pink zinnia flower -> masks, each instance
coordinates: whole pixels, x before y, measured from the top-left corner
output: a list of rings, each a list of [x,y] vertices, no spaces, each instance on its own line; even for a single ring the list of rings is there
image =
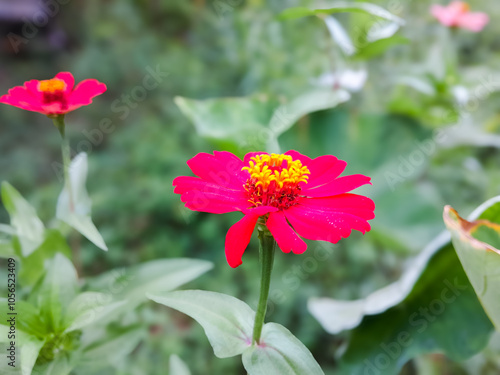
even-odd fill
[[[56,116],[63,115],[80,107],[91,103],[94,97],[103,93],[107,90],[106,85],[94,79],[88,79],[81,82],[74,88],[74,78],[72,74],[68,72],[60,72],[52,79],[39,81],[37,80],[32,80],[25,82],[23,86],[17,86],[9,90],[8,94],[0,97],[0,103],[4,103],[30,111],[39,112],[51,117]]]
[[[466,29],[475,32],[481,31],[489,22],[489,17],[487,14],[479,12],[470,12],[470,8],[467,3],[459,1],[453,1],[448,6],[434,5],[431,8],[431,14],[442,24],[448,27],[454,27]]]
[[[283,252],[301,254],[306,250],[306,244],[299,236],[312,240],[322,240],[334,243],[350,235],[352,228],[363,233],[371,229],[367,221],[374,218],[374,202],[369,198],[347,192],[371,182],[370,178],[363,175],[352,175],[339,177],[348,163],[329,155],[312,159],[295,151],[289,151],[284,154],[270,154],[259,152],[248,153],[243,161],[231,153],[214,151],[214,154],[200,153],[187,162],[196,177],[180,176],[173,181],[174,192],[181,195],[181,201],[191,210],[220,214],[235,211],[241,211],[245,216],[230,228],[226,236],[225,247],[226,258],[232,268],[238,267],[259,218],[267,227]]]

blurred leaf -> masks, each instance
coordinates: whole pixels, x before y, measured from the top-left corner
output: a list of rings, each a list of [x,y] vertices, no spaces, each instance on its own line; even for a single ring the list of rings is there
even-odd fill
[[[39,311],[36,307],[26,301],[18,300],[15,303],[15,310],[9,310],[8,301],[6,298],[0,298],[0,307],[5,316],[9,318],[8,312],[11,311],[16,313],[16,325],[17,329],[21,330],[30,335],[42,338],[47,334],[46,326],[40,318]],[[7,319],[1,319],[0,324],[9,326]]]
[[[86,190],[86,183],[88,168],[87,154],[82,152],[73,159],[69,168],[69,172],[71,183],[72,195],[74,207],[70,207],[69,195],[65,185],[59,197],[57,205],[56,217],[69,225],[79,232],[101,249],[107,250],[107,247],[102,237],[93,223],[91,219],[91,200]]]
[[[38,217],[34,208],[22,197],[18,191],[7,182],[3,182],[1,192],[2,200],[5,207],[10,216],[12,228],[14,229],[19,239],[23,256],[28,256],[43,242],[45,229],[43,224]]]
[[[8,375],[9,374],[16,375],[20,374],[25,375],[34,374],[32,375],[38,374],[32,370],[39,353],[45,341],[39,339],[20,330],[16,331],[16,336],[14,341],[16,342],[16,359],[14,368],[7,364],[11,361],[7,356],[10,348],[9,329],[7,325],[0,325],[0,348],[2,355],[0,358],[0,369],[2,369],[2,374]]]
[[[326,25],[329,31],[332,38],[337,44],[342,51],[348,56],[352,55],[356,52],[356,48],[354,46],[350,37],[347,32],[341,24],[332,16],[328,16],[324,18],[324,20]]]
[[[176,355],[171,355],[170,358],[170,365],[169,374],[172,375],[191,375],[191,373],[189,369],[185,363]]]
[[[141,264],[125,269],[121,269],[113,270],[88,281],[88,285],[89,289],[105,293],[110,296],[115,300],[127,300],[127,308],[129,309],[147,300],[146,294],[152,294],[164,292],[172,290],[186,283],[195,279],[209,270],[213,267],[212,263],[201,260],[180,258],[178,259],[167,259],[157,260]]]
[[[470,222],[461,218],[455,210],[449,206],[446,206],[444,212],[444,220],[447,227],[451,233],[454,246],[463,267],[477,295],[490,319],[498,330],[500,330],[500,250],[497,250],[500,246],[500,215],[500,203],[497,203],[494,222],[487,220],[480,220]]]
[[[493,327],[484,312],[462,268],[450,242],[450,236],[445,232],[429,245],[414,261],[399,281],[373,293],[365,299],[356,301],[311,300],[309,308],[328,332],[336,333],[344,329],[354,328],[349,344],[340,361],[342,373],[353,375],[376,371],[386,374],[396,374],[409,359],[425,353],[443,352],[452,359],[463,360],[482,350],[487,343]],[[470,215],[475,218],[492,210],[499,211],[499,199],[495,198],[487,202]]]
[[[123,301],[113,302],[112,297],[109,295],[103,293],[93,292],[85,292],[78,295],[68,306],[64,320],[63,327],[65,327],[65,332],[68,332],[84,328],[89,325],[102,322],[104,317],[117,312],[119,308],[125,305],[128,301]]]
[[[278,17],[283,20],[300,18],[302,17],[315,15],[341,13],[349,12],[362,13],[382,18],[396,23],[401,25],[405,22],[400,18],[394,15],[383,8],[377,5],[369,3],[358,2],[338,1],[325,3],[324,1],[313,1],[309,7],[298,7],[285,9]]]
[[[13,257],[17,256],[12,245],[12,241],[10,241],[0,240],[0,258],[4,258],[4,259]]]
[[[266,323],[263,328],[261,341],[262,345],[253,345],[243,353],[243,364],[249,375],[282,374],[292,375],[315,374],[320,375],[324,374],[317,362],[307,348],[294,336],[284,327],[275,323]]]
[[[22,266],[19,268],[18,275],[20,283],[27,286],[32,286],[42,277],[45,271],[44,265],[46,260],[53,258],[57,253],[62,254],[67,257],[71,257],[71,251],[65,239],[59,231],[54,229],[46,229],[45,239],[41,246],[39,247],[27,257],[22,260]]]
[[[358,59],[369,60],[382,54],[392,47],[397,45],[406,44],[410,43],[408,39],[399,35],[395,35],[384,39],[380,39],[373,42],[368,43],[359,48],[357,53],[353,57]]]
[[[55,358],[55,359],[49,362],[42,364],[37,363],[33,369],[32,375],[68,375],[72,370],[74,366],[71,363],[69,359],[65,353],[63,353]]]
[[[146,333],[143,327],[137,327],[133,326],[128,328],[121,332],[116,334],[107,334],[105,339],[99,342],[94,343],[83,350],[83,354],[79,364],[77,367],[90,368],[99,368],[106,364],[115,364],[121,361],[135,349],[141,340],[145,337]]]
[[[255,312],[245,303],[233,297],[219,293],[199,290],[188,290],[167,293],[159,295],[148,294],[149,298],[156,302],[180,311],[196,320],[203,328],[214,350],[215,355],[220,358],[225,358],[235,356],[241,354],[251,345]]]
[[[72,263],[64,255],[57,253],[53,259],[49,261],[44,279],[38,289],[34,291],[40,310],[40,316],[49,326],[52,332],[59,332],[63,330],[63,320],[64,312],[75,296],[78,288],[77,283],[77,276],[76,271]]]
[[[278,137],[292,126],[300,118],[311,112],[334,107],[350,98],[349,94],[342,90],[320,89],[303,94],[287,103],[281,105],[275,100],[263,95],[238,98],[222,98],[203,100],[194,100],[181,97],[177,97],[175,101],[181,110],[194,124],[198,133],[202,136],[219,143],[227,149],[228,145],[232,145],[232,151],[239,155],[251,150],[267,150],[273,152],[279,152]]]

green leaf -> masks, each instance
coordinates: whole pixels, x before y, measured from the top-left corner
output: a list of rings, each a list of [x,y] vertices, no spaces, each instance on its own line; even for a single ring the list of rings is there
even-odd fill
[[[113,365],[121,361],[135,349],[139,343],[146,335],[146,333],[143,327],[132,326],[119,333],[111,334],[107,334],[105,339],[91,345],[83,349],[83,355],[78,366],[79,369],[82,365],[89,368],[99,368],[107,364],[111,364]]]
[[[462,265],[482,305],[496,329],[500,331],[500,249],[500,216],[498,210],[500,207],[500,202],[496,206],[496,211],[492,221],[488,220],[480,220],[470,222],[461,218],[455,210],[449,206],[446,206],[444,212],[444,220],[446,225],[452,236],[454,247]]]
[[[424,353],[442,352],[454,360],[463,360],[482,350],[487,343],[493,327],[483,310],[463,270],[450,242],[450,236],[445,231],[434,241],[414,260],[399,281],[373,293],[363,300],[353,301],[340,301],[325,299],[310,301],[310,309],[327,331],[336,333],[342,330],[354,328],[348,347],[340,359],[341,373],[352,375],[363,374],[372,372],[388,374],[396,374],[408,360]],[[494,209],[497,213],[500,208],[497,199],[492,199],[477,209],[471,216],[475,218]]]
[[[280,104],[265,95],[255,95],[250,97],[236,98],[222,98],[202,100],[197,100],[180,97],[175,97],[175,102],[187,118],[192,121],[199,135],[217,143],[225,142],[234,145],[232,151],[236,152],[242,148],[249,148],[262,149],[267,148],[269,139],[267,126],[274,110]]]
[[[284,327],[275,323],[268,323],[264,325],[262,335],[262,345],[253,345],[243,352],[243,364],[249,375],[272,375],[276,374],[299,375],[307,374],[310,375],[320,375],[324,374],[320,367],[312,355],[306,347]]]
[[[7,182],[3,182],[1,188],[1,195],[3,203],[11,219],[11,225],[19,239],[23,256],[28,256],[43,242],[45,229],[43,224],[37,215],[35,210],[21,195],[18,191]]]
[[[275,110],[269,123],[269,127],[276,138],[290,128],[301,118],[309,113],[332,108],[350,99],[350,94],[346,91],[342,90],[318,89],[317,90],[308,92],[297,97],[287,103],[280,106]]]
[[[176,355],[171,355],[170,359],[169,368],[169,374],[172,375],[191,375],[191,373],[189,369],[185,363]]]
[[[83,328],[91,324],[100,323],[104,322],[104,317],[117,312],[117,310],[127,304],[127,301],[122,301],[114,302],[111,296],[105,293],[91,292],[84,292],[76,297],[70,304],[67,309],[63,325],[65,328],[65,332],[69,332]]]
[[[37,374],[44,375],[68,375],[74,367],[71,362],[67,355],[64,353],[55,358],[55,359],[51,361],[41,365],[37,364],[34,366],[32,375],[39,375]]]
[[[137,305],[147,300],[146,293],[153,294],[169,291],[197,278],[212,268],[213,264],[207,261],[183,258],[177,259],[169,259],[157,260],[141,264],[125,269],[117,269],[106,273],[96,278],[88,280],[88,288],[93,291],[98,291],[112,297],[115,300],[127,300],[127,308],[131,309]]]
[[[299,7],[289,8],[285,10],[278,16],[280,20],[294,19],[309,16],[325,14],[343,13],[348,12],[362,13],[388,20],[396,23],[400,25],[404,25],[404,20],[394,15],[380,6],[369,3],[357,2],[339,1],[330,3],[327,5],[323,2],[315,1],[308,7]]]
[[[203,100],[196,100],[178,97],[174,100],[181,110],[193,123],[198,133],[202,136],[226,147],[232,144],[232,151],[240,155],[244,154],[246,150],[253,150],[264,149],[271,152],[279,152],[278,137],[287,130],[302,117],[312,112],[334,107],[343,102],[349,100],[350,96],[345,90],[335,90],[319,89],[304,94],[286,103],[281,104],[276,100],[264,95],[257,95],[239,98],[222,98]]]
[[[0,357],[0,367],[2,370],[2,374],[8,375],[9,374],[23,374],[21,375],[38,374],[32,370],[40,351],[45,341],[39,339],[20,330],[16,331],[16,335],[15,339],[16,345],[16,356],[15,369],[7,364],[12,360],[6,357],[10,347],[10,340],[8,337],[9,328],[4,325],[0,325],[0,352],[3,354]]]
[[[353,57],[357,59],[368,60],[382,54],[390,48],[397,45],[406,44],[410,43],[408,39],[399,35],[395,35],[387,38],[380,39],[362,46],[358,51]]]
[[[47,333],[46,327],[40,318],[38,309],[31,304],[25,301],[19,300],[15,302],[14,310],[9,310],[8,300],[5,298],[0,298],[0,306],[4,316],[9,317],[8,312],[14,312],[18,315],[15,316],[16,320],[16,328],[39,338],[43,338]],[[0,324],[9,326],[7,319],[0,320]]]
[[[91,200],[86,190],[86,183],[88,168],[87,154],[82,152],[75,157],[70,165],[69,172],[71,183],[72,195],[74,207],[71,207],[68,192],[65,185],[60,195],[57,204],[56,217],[66,223],[75,229],[101,249],[107,250],[107,247],[102,237],[93,223],[91,219]]]
[[[77,273],[71,261],[63,255],[58,252],[53,259],[49,261],[44,279],[38,289],[35,289],[34,294],[37,299],[41,318],[48,324],[51,332],[59,332],[64,329],[63,322],[64,313],[70,303],[74,298],[78,289],[77,282]]]
[[[251,345],[255,313],[248,305],[236,298],[226,295],[213,292],[198,290],[187,290],[167,293],[159,295],[148,294],[149,298],[156,302],[180,311],[196,320],[202,326],[213,349],[216,356],[220,358],[225,358],[235,356],[241,354]]]

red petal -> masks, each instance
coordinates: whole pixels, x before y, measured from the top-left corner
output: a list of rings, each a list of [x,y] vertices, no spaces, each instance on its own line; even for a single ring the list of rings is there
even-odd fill
[[[228,264],[234,269],[243,263],[241,259],[244,252],[250,241],[251,237],[259,216],[257,215],[246,215],[230,228],[227,233],[225,243],[225,253]]]
[[[68,103],[69,107],[67,112],[71,111],[85,105],[92,103],[92,98],[101,94],[105,92],[107,89],[106,85],[94,79],[88,79],[79,83],[75,88],[70,94],[68,98]]]
[[[75,80],[74,79],[73,75],[69,72],[59,72],[54,78],[64,81],[66,85],[66,87],[64,91],[65,94],[69,94],[73,89]]]
[[[316,207],[309,207],[302,204],[293,207],[284,212],[286,217],[298,234],[305,238],[313,240],[322,240],[334,243],[338,242],[342,238],[348,237],[353,229],[357,230],[363,233],[370,230],[370,226],[366,219],[357,216],[349,213],[321,210]]]
[[[336,196],[320,198],[303,198],[299,201],[301,205],[320,211],[335,212],[341,212],[351,214],[367,220],[371,220],[375,217],[374,213],[375,205],[371,199],[364,196],[353,194],[342,194]]]
[[[24,87],[17,86],[9,90],[9,95],[4,95],[0,98],[0,102],[21,108],[26,110],[39,112],[43,110],[39,101],[29,90]]]
[[[311,188],[308,183],[302,187],[302,195],[310,197],[325,197],[332,196],[345,193],[355,189],[363,185],[370,183],[371,178],[363,175],[357,174],[359,175],[350,175],[337,178],[330,182],[321,186]]]
[[[296,254],[302,254],[307,248],[306,244],[295,232],[290,226],[286,220],[285,215],[281,212],[275,212],[270,214],[266,224],[281,250],[286,253],[292,251]]]
[[[206,153],[200,153],[198,154],[187,162],[194,174],[206,181],[211,182],[223,186],[239,189],[241,189],[248,177],[248,173],[242,170],[244,164],[238,157],[228,152],[221,152],[215,151],[213,155]]]
[[[224,213],[236,211],[241,211],[249,206],[248,200],[243,189],[239,190],[233,190],[211,183],[205,181],[196,177],[182,176],[176,178],[173,183],[175,187],[174,193],[181,194],[181,201],[185,203],[186,207],[192,210],[204,212],[217,213]]]

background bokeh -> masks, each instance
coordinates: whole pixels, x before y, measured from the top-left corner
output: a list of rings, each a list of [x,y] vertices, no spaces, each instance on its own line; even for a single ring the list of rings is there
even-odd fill
[[[224,235],[239,214],[213,215],[187,211],[172,190],[173,177],[190,173],[185,162],[198,152],[209,152],[221,146],[197,135],[195,128],[174,103],[175,95],[198,99],[255,94],[285,102],[314,87],[315,80],[323,73],[351,69],[368,72],[364,87],[338,108],[309,114],[278,139],[283,150],[295,149],[311,156],[333,154],[348,161],[347,174],[362,173],[373,177],[373,186],[358,191],[373,198],[377,207],[372,231],[364,236],[356,234],[336,245],[312,243],[304,256],[277,254],[272,290],[281,290],[283,298],[271,304],[268,319],[284,324],[310,349],[326,373],[335,373],[335,352],[341,350],[349,333],[329,336],[307,311],[307,299],[314,296],[357,299],[397,279],[408,263],[443,228],[442,208],[447,203],[466,214],[487,199],[500,193],[499,153],[500,119],[500,77],[496,72],[500,64],[500,9],[493,0],[471,2],[472,8],[487,12],[493,20],[482,33],[453,32],[444,44],[435,44],[443,38],[444,28],[429,16],[429,1],[373,1],[407,20],[399,34],[409,41],[358,59],[346,59],[336,46],[321,18],[312,17],[279,22],[275,16],[285,8],[298,5],[301,1],[223,0],[154,0],[63,0],[46,2],[48,9],[39,1],[1,0],[0,5],[0,93],[29,79],[49,79],[60,71],[72,71],[77,81],[92,77],[106,83],[109,90],[88,106],[67,115],[67,132],[74,152],[88,152],[90,166],[87,187],[93,201],[93,219],[110,249],[106,254],[76,233],[70,239],[80,277],[88,277],[113,268],[161,258],[190,257],[213,261],[215,268],[188,286],[234,295],[256,307],[259,275],[257,244],[253,242],[245,255],[243,266],[233,271],[224,261]],[[44,222],[50,222],[62,183],[57,177],[57,166],[60,161],[59,136],[49,118],[3,105],[0,110],[0,180],[7,180],[31,202]],[[245,374],[239,358],[216,359],[200,325],[181,314],[153,304],[143,307],[139,315],[150,333],[126,361],[108,372],[123,374],[164,374],[170,354],[179,354],[195,374]],[[404,374],[471,374],[480,367],[482,373],[498,373],[494,358],[482,354],[480,359],[458,363],[441,355],[425,356],[406,364]],[[336,16],[352,34],[371,21],[367,15],[340,15]],[[457,64],[439,79],[439,53],[452,49]],[[431,95],[402,82],[401,77],[411,77],[436,89]],[[465,115],[464,126],[439,139],[437,131],[461,121],[457,108]],[[475,104],[462,106],[453,87],[467,88]],[[421,159],[410,159],[411,152],[428,146]],[[318,262],[315,257],[317,248],[327,248],[327,255]],[[45,8],[47,20],[31,17]],[[0,208],[0,222],[9,222],[6,212]],[[106,132],[100,131],[103,121],[113,123]],[[476,94],[478,87],[489,95]]]

